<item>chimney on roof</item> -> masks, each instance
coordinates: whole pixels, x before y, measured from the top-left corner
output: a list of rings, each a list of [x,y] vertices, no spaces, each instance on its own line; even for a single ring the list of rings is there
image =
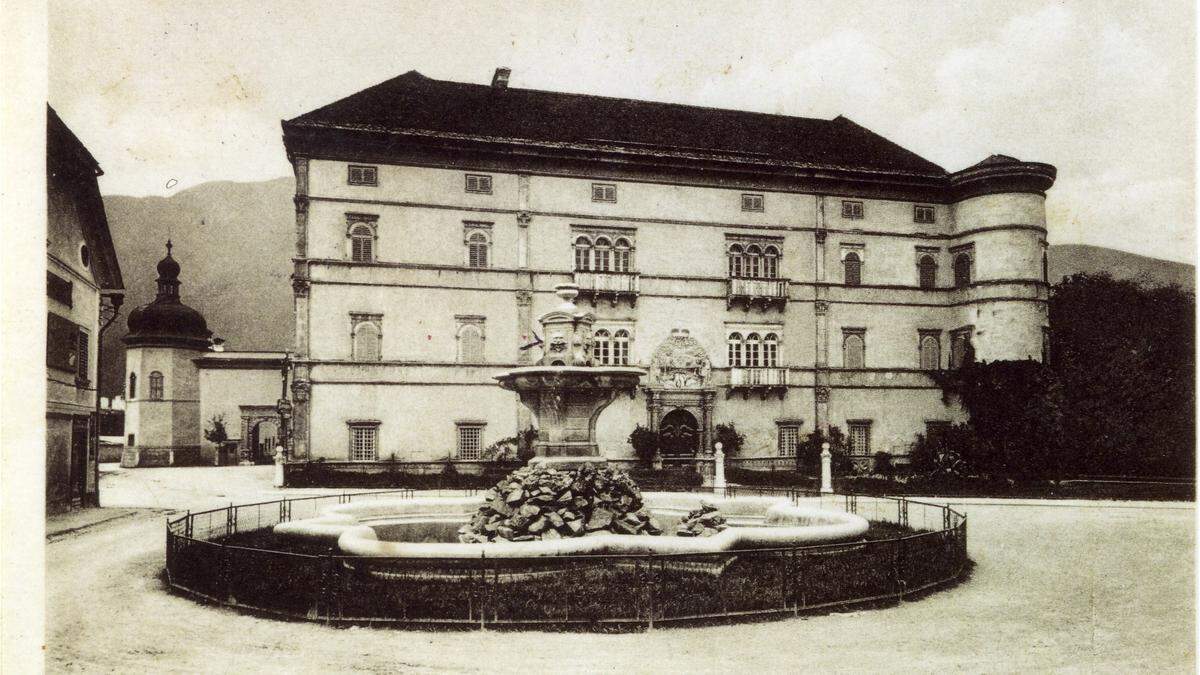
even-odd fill
[[[511,69],[507,67],[499,67],[495,70],[491,86],[498,89],[506,89],[508,85],[509,77],[511,73]]]

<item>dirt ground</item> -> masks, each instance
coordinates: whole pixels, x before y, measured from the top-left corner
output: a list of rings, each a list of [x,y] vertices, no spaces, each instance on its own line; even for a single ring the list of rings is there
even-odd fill
[[[969,515],[969,548],[978,565],[969,581],[952,589],[894,607],[780,621],[704,628],[668,629],[625,635],[494,632],[412,632],[365,628],[339,629],[251,617],[167,594],[159,578],[163,560],[164,509],[201,508],[265,499],[282,493],[270,487],[270,467],[117,470],[107,465],[100,488],[105,506],[147,509],[60,534],[47,544],[47,672],[188,673],[325,672],[830,672],[969,671],[1194,672],[1194,504],[1174,503],[973,502],[960,507]]]

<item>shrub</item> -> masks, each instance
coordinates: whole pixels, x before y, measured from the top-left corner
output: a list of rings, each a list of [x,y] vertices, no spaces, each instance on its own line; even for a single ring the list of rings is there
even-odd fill
[[[851,462],[848,455],[848,447],[846,438],[838,426],[829,426],[827,432],[819,428],[809,433],[797,449],[797,467],[799,471],[819,474],[821,465],[821,455],[824,443],[829,442],[832,458],[832,470],[835,475],[845,475],[851,471]]]
[[[224,422],[223,415],[214,415],[209,422],[209,427],[205,429],[204,434],[205,439],[215,444],[220,445],[226,442],[228,439],[227,431]]]
[[[893,457],[891,453],[884,451],[875,452],[874,459],[874,471],[878,474],[890,479],[895,475],[896,471],[893,461]]]
[[[627,439],[630,444],[633,448],[638,458],[648,466],[651,465],[658,450],[660,441],[659,434],[641,425],[637,425]]]
[[[733,457],[739,454],[743,446],[745,440],[745,436],[737,431],[735,424],[731,422],[726,424],[719,424],[714,427],[714,431],[715,441],[722,443],[722,450],[727,457]]]

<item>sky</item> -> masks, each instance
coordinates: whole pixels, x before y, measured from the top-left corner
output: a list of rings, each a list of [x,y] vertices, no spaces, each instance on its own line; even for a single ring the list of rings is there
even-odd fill
[[[1195,9],[1190,1],[986,2],[893,1],[863,2],[724,2],[456,3],[258,1],[236,2],[133,0],[51,1],[49,7],[49,101],[102,164],[104,194],[165,195],[211,180],[253,181],[291,175],[280,137],[280,122],[412,69],[434,78],[488,84],[495,66],[512,67],[510,86],[656,100],[822,118],[841,114],[954,172],[997,152],[1058,167],[1058,181],[1046,200],[1050,242],[1093,244],[1182,262],[1195,262]]]

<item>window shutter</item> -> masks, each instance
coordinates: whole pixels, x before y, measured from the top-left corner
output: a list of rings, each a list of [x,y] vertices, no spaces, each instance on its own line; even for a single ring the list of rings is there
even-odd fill
[[[89,336],[87,332],[81,329],[77,329],[77,362],[78,366],[77,371],[77,378],[85,381],[89,380],[89,366],[90,362],[89,351]]]

